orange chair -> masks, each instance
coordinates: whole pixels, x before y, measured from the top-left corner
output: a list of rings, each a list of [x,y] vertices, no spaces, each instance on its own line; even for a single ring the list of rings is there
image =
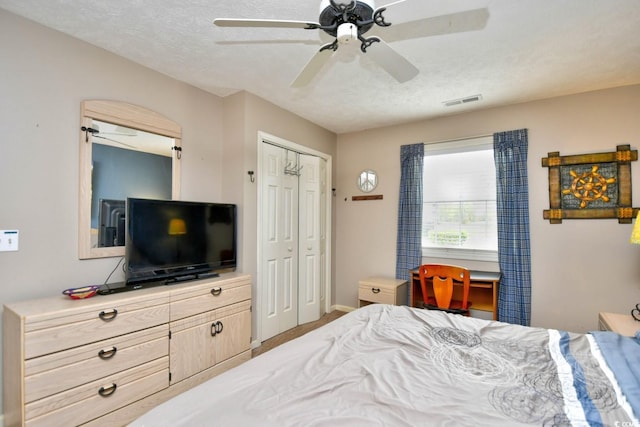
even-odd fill
[[[468,315],[471,304],[468,300],[470,287],[470,273],[468,269],[461,267],[452,265],[430,264],[426,264],[419,267],[419,273],[422,292],[424,302],[422,308],[445,311],[450,313]],[[454,283],[461,283],[463,287],[462,300],[453,300]],[[432,280],[433,295],[429,295],[427,283],[428,278]]]

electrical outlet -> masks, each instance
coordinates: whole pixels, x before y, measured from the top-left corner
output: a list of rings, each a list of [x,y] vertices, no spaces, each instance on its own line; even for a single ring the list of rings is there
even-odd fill
[[[0,251],[18,251],[19,234],[18,230],[0,230]]]

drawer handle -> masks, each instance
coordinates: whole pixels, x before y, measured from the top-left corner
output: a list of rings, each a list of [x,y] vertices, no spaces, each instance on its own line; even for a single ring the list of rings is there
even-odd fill
[[[98,394],[103,397],[107,397],[112,395],[116,390],[117,386],[114,382],[112,385],[105,388],[104,386],[102,387],[98,390]]]
[[[213,322],[211,325],[211,336],[215,336],[223,331],[223,326],[222,322],[218,321],[217,322]]]
[[[217,296],[221,294],[222,290],[222,288],[220,287],[216,288],[211,289],[211,293],[213,296]]]
[[[102,311],[99,314],[99,318],[104,321],[111,321],[117,316],[118,312],[116,308],[110,310]]]
[[[380,293],[381,289],[380,291],[380,288],[373,288],[371,289],[372,293],[376,294]]]
[[[103,349],[99,351],[98,355],[101,359],[106,360],[111,358],[116,354],[117,350],[117,349],[114,345],[111,349],[107,350]]]

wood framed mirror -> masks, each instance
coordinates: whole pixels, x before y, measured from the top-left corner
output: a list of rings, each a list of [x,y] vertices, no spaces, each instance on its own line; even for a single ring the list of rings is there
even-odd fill
[[[154,111],[135,105],[123,102],[102,100],[86,100],[81,103],[81,117],[79,153],[79,210],[78,247],[79,259],[86,259],[125,256],[124,242],[125,202],[127,197],[178,199],[180,194],[181,127],[175,122]]]

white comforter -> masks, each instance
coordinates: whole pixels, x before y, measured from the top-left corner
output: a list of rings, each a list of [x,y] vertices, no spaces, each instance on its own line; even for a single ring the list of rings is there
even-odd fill
[[[346,315],[326,326],[263,354],[157,407],[134,422],[132,426],[428,426],[619,425],[639,425],[592,338],[587,335],[518,326],[417,309],[384,305],[369,305]]]

